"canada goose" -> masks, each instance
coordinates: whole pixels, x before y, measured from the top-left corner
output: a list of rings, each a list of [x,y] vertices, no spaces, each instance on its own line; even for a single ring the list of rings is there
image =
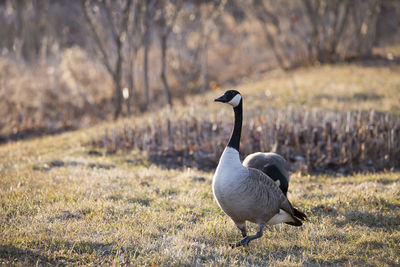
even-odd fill
[[[242,97],[238,91],[234,90],[228,90],[220,97],[215,99],[214,101],[226,103],[233,106],[235,116],[233,132],[227,145],[221,157],[213,178],[213,190],[214,196],[222,210],[231,218],[242,233],[243,239],[235,244],[230,245],[236,247],[246,245],[252,240],[259,238],[263,235],[263,230],[266,224],[272,225],[284,222],[296,226],[301,226],[303,221],[307,219],[306,215],[296,209],[294,209],[289,201],[273,180],[260,170],[243,166],[240,160],[239,151],[242,123],[242,112],[243,102]],[[258,230],[256,234],[247,236],[246,225],[246,220],[258,224]]]
[[[258,169],[263,172],[275,181],[280,188],[286,197],[288,189],[290,177],[286,166],[287,166],[286,160],[278,154],[271,152],[265,153],[261,152],[257,152],[249,155],[244,159],[243,164],[246,167]]]

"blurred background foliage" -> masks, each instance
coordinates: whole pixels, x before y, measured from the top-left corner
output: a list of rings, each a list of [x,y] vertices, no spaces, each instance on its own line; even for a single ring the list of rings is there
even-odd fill
[[[74,0],[0,0],[0,96],[0,142],[34,134],[50,133],[92,125],[100,121],[138,114],[161,107],[187,101],[186,96],[225,86],[238,84],[244,78],[256,79],[259,75],[275,69],[281,69],[288,72],[299,67],[331,63],[373,59],[385,62],[398,62],[400,35],[400,2],[392,0],[244,0],[220,1],[149,0],[145,1],[133,0]]]

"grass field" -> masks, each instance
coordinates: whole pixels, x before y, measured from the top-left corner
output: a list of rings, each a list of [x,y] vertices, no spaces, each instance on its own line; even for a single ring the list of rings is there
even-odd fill
[[[211,187],[212,172],[204,172],[194,169],[168,169],[152,163],[145,153],[136,151],[126,152],[119,151],[111,155],[94,152],[85,144],[108,128],[129,123],[132,119],[127,119],[114,124],[106,124],[60,135],[4,144],[0,148],[0,264],[33,265],[105,264],[122,265],[217,265],[264,266],[329,265],[392,266],[400,264],[400,172],[386,172],[333,177],[328,175],[312,176],[296,173],[292,175],[288,196],[292,203],[307,214],[311,220],[299,228],[282,225],[267,228],[263,237],[253,242],[247,248],[231,249],[228,244],[240,239],[240,233],[229,218],[219,208],[213,198]],[[240,87],[245,94],[245,112],[256,112],[265,99],[277,107],[297,105],[338,110],[375,108],[383,112],[399,114],[400,78],[396,69],[352,65],[298,70],[294,74],[295,88],[289,74],[273,73],[254,82],[247,82]],[[232,119],[229,108],[214,104],[211,100],[224,91],[220,90],[197,97],[187,106],[177,106],[176,116],[182,116],[195,105],[201,110]],[[133,119],[147,123],[149,115]],[[249,231],[254,232],[256,227],[251,226]]]

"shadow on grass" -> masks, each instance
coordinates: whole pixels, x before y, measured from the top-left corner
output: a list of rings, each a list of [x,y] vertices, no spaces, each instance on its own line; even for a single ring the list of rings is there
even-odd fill
[[[127,202],[130,203],[136,203],[143,206],[150,206],[150,203],[152,200],[148,198],[131,198],[127,199]]]
[[[386,56],[378,55],[370,55],[372,56],[360,57],[354,56],[346,57],[344,60],[345,62],[350,63],[356,64],[361,66],[370,67],[382,67],[386,68],[390,66],[400,66],[400,58],[396,57],[392,59],[388,59]]]
[[[175,169],[182,170],[186,167],[196,168],[203,171],[208,172],[213,171],[216,167],[218,163],[207,157],[206,156],[190,154],[184,151],[163,151],[159,152],[150,154],[148,160],[152,163],[162,167],[166,169]]]
[[[33,138],[38,137],[49,135],[56,135],[61,134],[68,131],[76,130],[78,128],[76,127],[66,125],[68,126],[59,127],[55,129],[51,129],[50,127],[43,127],[29,128],[19,131],[16,133],[11,133],[7,135],[0,135],[0,144],[6,143],[12,141],[24,140],[28,140]]]
[[[377,101],[381,100],[384,96],[374,93],[375,92],[369,93],[370,92],[364,93],[355,93],[354,94],[349,96],[333,95],[328,94],[324,93],[317,94],[314,99],[321,100],[326,100],[324,99],[331,101],[346,102],[348,103],[356,101],[361,102],[368,101]]]
[[[336,223],[339,227],[343,227],[345,225],[349,224],[353,224],[361,226],[365,226],[373,228],[382,228],[388,230],[393,230],[399,226],[400,219],[400,215],[385,214],[381,214],[377,212],[373,212],[359,211],[354,210],[350,211],[344,213],[345,219],[337,221]]]
[[[92,169],[102,169],[109,170],[115,168],[116,166],[112,164],[92,163],[88,163],[88,164],[80,162],[74,161],[68,161],[54,160],[47,163],[32,166],[33,170],[35,170],[45,172],[49,171],[54,168],[67,167],[80,167],[85,166]]]
[[[71,264],[75,262],[63,257],[52,257],[44,256],[41,250],[37,249],[28,249],[18,248],[12,245],[8,245],[0,244],[0,258],[3,263],[8,264],[14,264],[18,263],[23,264],[34,266],[32,265],[64,265]]]
[[[140,255],[136,248],[131,247],[122,249],[115,244],[108,244],[89,242],[84,241],[78,242],[73,242],[62,240],[53,240],[41,244],[46,248],[28,249],[30,248],[18,248],[12,245],[6,244],[0,244],[0,263],[13,264],[19,263],[24,265],[31,266],[39,264],[40,265],[68,265],[81,263],[86,264],[88,263],[81,257],[86,255],[95,254],[102,264],[112,264],[112,259],[124,252],[135,258]],[[58,251],[68,251],[70,257],[56,256]],[[129,263],[130,257],[125,257],[119,264],[125,264]],[[50,253],[54,253],[54,255],[49,255]]]

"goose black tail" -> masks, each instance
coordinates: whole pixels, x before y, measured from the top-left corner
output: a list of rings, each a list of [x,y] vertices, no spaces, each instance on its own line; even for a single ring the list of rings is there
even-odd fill
[[[293,208],[294,213],[293,216],[294,222],[287,222],[285,223],[294,226],[300,226],[304,223],[301,221],[308,221],[308,219],[306,215],[302,212],[295,208]]]
[[[293,216],[294,222],[284,222],[287,224],[294,226],[301,226],[303,224],[302,221],[301,221],[298,219],[294,217]]]
[[[303,221],[308,221],[308,219],[306,215],[302,212],[295,208],[293,208],[294,212],[294,216],[299,219]]]

